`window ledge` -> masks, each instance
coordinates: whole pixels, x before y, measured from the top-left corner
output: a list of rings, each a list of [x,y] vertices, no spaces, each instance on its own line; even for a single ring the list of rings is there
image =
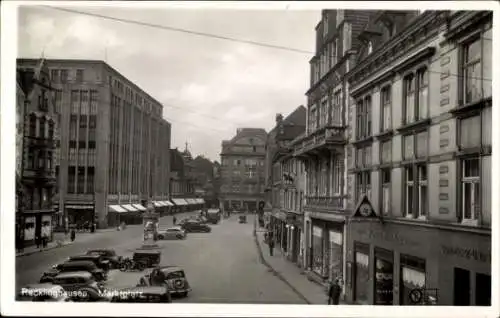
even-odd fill
[[[376,135],[374,136],[379,140],[384,140],[388,139],[394,135],[394,131],[391,129],[384,131],[379,133]]]
[[[423,119],[415,121],[411,123],[403,123],[401,127],[397,128],[397,131],[402,134],[405,134],[411,131],[419,130],[425,127],[430,125],[431,121],[430,117],[425,119]]]
[[[366,144],[372,142],[374,137],[372,136],[368,136],[370,137],[361,138],[363,139],[358,139],[350,143],[354,144],[352,145],[357,145]]]
[[[472,115],[484,108],[493,106],[492,105],[492,97],[488,97],[486,98],[482,98],[478,100],[470,102],[466,104],[461,105],[454,109],[449,112],[459,118],[471,116]]]

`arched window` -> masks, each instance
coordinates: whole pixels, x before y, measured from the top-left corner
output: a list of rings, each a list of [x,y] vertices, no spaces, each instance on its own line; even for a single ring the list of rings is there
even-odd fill
[[[40,119],[39,128],[39,138],[45,138],[45,131],[46,123],[46,119],[45,117],[41,117]]]
[[[35,114],[30,114],[29,119],[29,136],[32,137],[36,137],[37,122],[37,118]]]

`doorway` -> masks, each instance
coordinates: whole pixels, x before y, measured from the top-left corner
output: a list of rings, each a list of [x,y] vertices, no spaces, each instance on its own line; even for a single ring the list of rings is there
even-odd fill
[[[470,306],[470,271],[463,269],[454,267],[454,306]]]
[[[475,300],[475,305],[478,306],[491,306],[491,276],[485,274],[477,273],[476,276]]]

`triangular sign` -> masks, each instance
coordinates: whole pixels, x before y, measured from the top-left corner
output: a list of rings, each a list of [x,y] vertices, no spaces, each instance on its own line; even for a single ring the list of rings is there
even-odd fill
[[[375,211],[370,201],[366,195],[364,195],[360,200],[357,205],[351,217],[368,218],[379,218],[380,220],[380,217]]]

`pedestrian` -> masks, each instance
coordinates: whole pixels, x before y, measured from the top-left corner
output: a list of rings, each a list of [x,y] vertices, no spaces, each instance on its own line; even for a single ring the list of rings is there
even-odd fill
[[[71,235],[70,233],[71,239],[72,243],[75,239],[76,237],[75,229],[73,227],[71,230]]]
[[[173,224],[176,225],[177,221],[177,220],[176,216],[173,216]]]
[[[35,237],[35,241],[37,248],[41,248],[41,239],[40,234],[36,234]]]
[[[42,245],[44,249],[47,248],[48,242],[48,237],[47,233],[43,233],[42,238]]]
[[[341,291],[340,281],[338,278],[333,281],[330,282],[328,290],[328,304],[331,305],[338,305],[339,303]]]
[[[273,256],[274,244],[274,240],[272,236],[273,235],[271,235],[268,240],[269,250],[270,256]]]

